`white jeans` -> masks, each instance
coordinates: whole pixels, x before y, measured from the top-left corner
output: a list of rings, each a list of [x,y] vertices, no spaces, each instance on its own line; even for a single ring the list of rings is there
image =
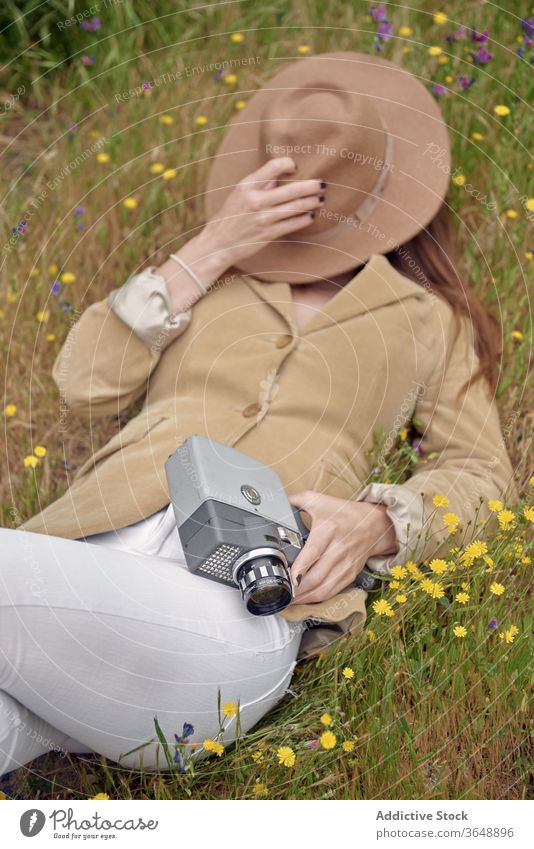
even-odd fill
[[[240,703],[240,733],[246,732],[283,698],[293,673],[303,628],[277,615],[258,617],[247,613],[238,590],[189,573],[183,558],[140,553],[122,548],[120,530],[80,541],[0,527],[0,776],[53,749],[75,752],[97,752],[130,768],[168,769],[156,734],[155,715],[174,755],[174,734],[181,736],[185,722],[195,727],[189,739],[201,746],[204,738],[215,738],[219,728],[217,701]],[[218,739],[225,745],[235,740],[236,717],[223,717],[224,735]],[[148,741],[153,741],[133,755],[120,756]],[[193,757],[206,756],[201,749]]]

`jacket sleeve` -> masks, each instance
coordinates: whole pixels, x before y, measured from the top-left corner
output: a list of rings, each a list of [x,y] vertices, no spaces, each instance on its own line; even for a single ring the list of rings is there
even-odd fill
[[[423,431],[420,443],[425,461],[420,464],[410,478],[400,485],[403,505],[408,511],[413,504],[416,516],[422,505],[421,534],[410,555],[411,559],[436,557],[445,551],[450,531],[443,518],[446,513],[458,515],[462,544],[471,540],[475,524],[477,536],[481,533],[480,521],[490,519],[488,500],[501,500],[511,507],[519,498],[518,492],[502,432],[498,408],[485,379],[480,378],[459,394],[459,390],[478,368],[479,360],[474,347],[474,331],[469,317],[462,315],[457,317],[458,333],[455,320],[448,321],[439,364],[423,385],[413,413],[421,422]],[[445,506],[436,506],[433,501],[436,495],[445,496],[448,501]],[[405,537],[411,537],[406,528]]]
[[[129,278],[123,286],[110,292],[106,298],[91,305],[71,328],[53,366],[52,376],[59,390],[61,399],[70,409],[93,416],[117,414],[142,395],[147,386],[147,381],[159,361],[162,351],[185,330],[191,319],[191,309],[172,316],[167,298],[164,278],[157,274],[153,265],[143,271]]]

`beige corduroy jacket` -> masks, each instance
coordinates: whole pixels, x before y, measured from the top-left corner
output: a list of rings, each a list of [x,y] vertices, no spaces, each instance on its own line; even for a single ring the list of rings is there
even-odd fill
[[[378,254],[298,332],[288,283],[267,283],[237,274],[227,275],[194,305],[182,327],[179,321],[151,339],[129,327],[111,308],[112,296],[92,304],[71,329],[54,365],[53,374],[62,400],[72,413],[91,417],[116,414],[144,395],[143,409],[78,469],[66,493],[20,527],[25,530],[75,539],[137,522],[169,503],[163,462],[187,436],[197,432],[236,447],[275,468],[289,494],[314,489],[347,499],[359,499],[378,484],[367,485],[373,431],[385,431],[393,437],[415,415],[424,428],[421,445],[429,459],[397,490],[420,511],[423,528],[406,526],[406,538],[401,540],[397,513],[396,530],[401,549],[393,562],[438,555],[448,532],[431,498],[439,492],[450,498],[447,509],[458,514],[462,522],[489,516],[486,500],[517,495],[497,409],[482,379],[474,383],[464,395],[456,396],[460,387],[477,366],[472,327],[466,318],[459,319],[459,333],[452,308],[445,300],[397,272],[385,257]],[[366,592],[350,587],[329,600],[315,604],[292,604],[278,615],[303,624],[300,658],[309,657],[364,623]]]

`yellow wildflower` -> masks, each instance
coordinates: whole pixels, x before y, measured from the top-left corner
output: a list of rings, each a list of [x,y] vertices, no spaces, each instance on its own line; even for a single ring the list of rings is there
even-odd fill
[[[4,409],[4,410],[6,417],[12,417],[16,414],[17,410],[17,408],[15,404],[7,404]]]
[[[39,458],[41,458],[45,456],[47,452],[47,450],[44,446],[40,445],[36,445],[34,449],[34,454]]]
[[[132,210],[137,208],[138,202],[134,197],[127,197],[123,202],[123,206],[128,209],[132,209]]]
[[[195,124],[198,126],[203,126],[207,124],[208,120],[207,116],[203,115],[198,115],[195,119]]]
[[[167,181],[172,179],[176,177],[177,173],[176,169],[166,169],[162,174],[162,179],[163,179]]]
[[[94,797],[89,797],[91,801],[92,800],[109,800],[110,798],[108,794],[104,793],[97,793]]]
[[[235,74],[229,74],[222,78],[224,82],[229,85],[235,85],[237,82],[237,75]]]
[[[219,757],[223,755],[224,750],[224,746],[220,743],[210,738],[208,738],[203,741],[203,748],[207,751],[216,753]]]
[[[267,796],[269,792],[267,785],[260,781],[256,781],[254,788],[254,794],[257,796]]]
[[[452,178],[452,181],[455,185],[460,186],[464,185],[466,181],[466,176],[462,173],[457,173],[459,174],[455,174]]]
[[[391,574],[393,578],[397,579],[401,579],[405,577],[408,573],[407,568],[401,565],[394,565],[391,569]]]
[[[434,496],[432,500],[434,505],[439,507],[443,506],[447,506],[449,504],[449,500],[448,497],[443,494],[438,493]]]
[[[413,29],[409,26],[401,26],[399,29],[398,34],[402,37],[410,37],[413,33]]]
[[[431,56],[439,56],[442,52],[442,48],[437,45],[433,45],[428,48],[428,54]]]
[[[398,580],[394,580],[389,582],[389,588],[393,590],[400,589],[402,586],[402,582]]]
[[[477,557],[481,557],[487,553],[487,544],[481,540],[474,540],[466,546],[466,547],[460,558],[463,563],[468,566],[471,566],[473,562]]]
[[[403,604],[407,601],[407,597],[406,594],[399,594],[395,596],[396,603]]]
[[[493,110],[496,115],[500,117],[504,117],[509,115],[510,113],[510,109],[505,105],[499,104],[495,106]]]
[[[484,135],[481,133],[477,131],[475,131],[474,133],[473,131],[471,138],[476,141],[481,141],[484,139]]]
[[[151,164],[149,169],[152,174],[160,174],[165,170],[165,166],[161,163],[160,162],[156,162]]]
[[[421,581],[421,588],[429,595],[433,598],[440,598],[444,596],[444,592],[443,587],[439,582],[434,582],[429,579],[425,579]]]
[[[101,152],[97,154],[96,159],[98,163],[104,164],[109,162],[110,158],[109,154]]]
[[[36,456],[32,455],[28,455],[26,456],[25,456],[23,461],[24,467],[29,468],[34,468],[38,465],[39,461],[39,460]]]
[[[468,593],[464,592],[461,592],[456,594],[455,599],[458,603],[462,604],[466,604],[469,601],[470,597]]]
[[[55,276],[57,273],[59,269],[56,263],[51,263],[48,268],[48,272],[51,276]]]
[[[500,526],[502,530],[506,530],[514,526],[515,522],[515,517],[513,512],[509,510],[503,510],[498,513],[498,521]]]
[[[60,281],[65,284],[67,284],[72,283],[76,281],[76,275],[72,272],[63,272],[60,277]]]
[[[503,508],[503,503],[499,500],[489,500],[488,503],[488,507],[491,512],[498,512],[502,510]]]
[[[439,25],[443,25],[447,22],[448,18],[446,14],[442,12],[436,12],[433,16],[433,20],[435,24]]]
[[[464,626],[458,625],[453,630],[454,635],[458,638],[465,638],[467,634],[467,630]]]
[[[325,731],[320,737],[320,743],[324,749],[331,749],[335,747],[337,740],[335,734],[330,731]]]
[[[499,637],[507,643],[513,643],[516,635],[519,633],[519,629],[515,625],[511,625],[509,629],[499,633]]]
[[[447,571],[447,562],[442,559],[433,559],[429,565],[430,570],[437,574],[441,574]]]
[[[234,105],[235,109],[239,110],[243,109],[247,105],[247,101],[242,99],[240,99],[236,101]]]
[[[263,752],[259,751],[257,751],[252,754],[252,758],[254,762],[259,763],[263,761],[264,757]]]
[[[46,340],[49,342],[55,341],[56,337],[54,333],[49,333],[48,335],[47,333]]]
[[[443,523],[448,527],[450,533],[454,533],[457,529],[457,527],[459,520],[459,516],[453,512],[449,512],[444,514],[442,518]]]
[[[376,640],[376,636],[375,632],[371,629],[367,629],[366,631],[367,637],[369,640],[371,642]]]
[[[284,746],[279,748],[277,752],[278,760],[279,764],[283,765],[287,767],[292,767],[295,763],[296,758],[294,752],[292,748],[288,746]]]
[[[526,200],[525,204],[525,208],[530,212],[534,212],[534,198],[530,198]]]
[[[490,585],[490,592],[498,596],[502,595],[505,591],[505,586],[497,582],[495,582]]]
[[[352,740],[346,740],[348,741],[343,741],[342,746],[343,751],[348,752],[350,752],[354,750],[355,746],[355,742]]]
[[[534,474],[529,480],[529,482],[528,482],[531,487],[534,487]]]
[[[37,321],[43,323],[48,321],[50,314],[48,310],[37,311],[35,318],[36,317]]]
[[[159,122],[164,125],[171,125],[175,122],[172,116],[168,114],[164,114],[159,117]]]
[[[504,215],[508,218],[512,220],[516,219],[518,216],[518,212],[515,210],[510,208],[510,209],[505,210]]]
[[[530,506],[526,506],[524,509],[524,515],[526,519],[530,522],[534,522],[534,507]]]
[[[332,718],[330,714],[326,713],[325,713],[320,717],[320,721],[323,725],[327,726],[331,724],[332,722]]]
[[[235,32],[230,35],[230,40],[235,43],[239,43],[243,41],[244,39],[244,34],[240,32]]]
[[[298,53],[302,55],[306,55],[310,53],[311,47],[307,44],[302,44],[297,47]]]
[[[389,603],[384,599],[380,599],[373,602],[372,607],[375,613],[379,615],[393,616],[394,612]]]
[[[350,667],[344,667],[342,671],[342,675],[347,679],[352,679],[354,676],[354,672],[352,668]]]
[[[228,717],[232,717],[236,715],[238,711],[238,705],[232,702],[225,702],[222,706],[223,714]]]

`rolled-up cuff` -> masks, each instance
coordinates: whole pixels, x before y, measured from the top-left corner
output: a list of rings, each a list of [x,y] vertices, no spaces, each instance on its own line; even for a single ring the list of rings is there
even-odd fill
[[[112,310],[148,347],[163,350],[176,338],[183,333],[190,322],[192,313],[191,309],[174,315],[172,314],[165,279],[155,272],[155,266],[150,266],[128,279],[124,285],[109,292],[107,300]]]
[[[418,554],[417,549],[421,541],[421,535],[424,519],[424,506],[422,497],[401,484],[386,484],[377,482],[368,484],[358,495],[354,500],[384,504],[387,514],[394,526],[398,549],[397,553],[387,556],[373,556],[368,559],[366,564],[369,569],[384,576],[391,576],[391,566],[398,565],[403,565]]]

